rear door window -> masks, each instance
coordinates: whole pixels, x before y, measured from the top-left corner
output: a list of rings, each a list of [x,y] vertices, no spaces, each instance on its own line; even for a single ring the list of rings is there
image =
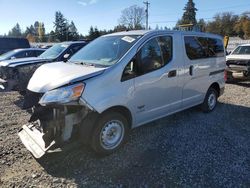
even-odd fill
[[[189,59],[193,60],[197,59],[206,58],[206,53],[205,48],[202,47],[202,43],[197,40],[197,37],[191,36],[188,36],[184,37],[186,52],[186,53],[189,58]]]
[[[224,47],[222,41],[222,40],[212,38],[208,38],[208,47],[209,51],[212,51],[213,53],[213,57],[220,57],[224,56]]]
[[[224,55],[224,47],[222,41],[222,40],[214,38],[202,37],[190,36],[186,36],[184,37],[186,53],[189,59],[193,60],[198,59],[216,57],[223,57]]]

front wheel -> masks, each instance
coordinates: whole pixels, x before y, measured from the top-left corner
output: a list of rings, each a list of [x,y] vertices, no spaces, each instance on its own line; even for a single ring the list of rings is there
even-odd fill
[[[206,96],[201,106],[203,112],[207,113],[213,111],[215,108],[217,104],[218,94],[218,93],[214,88],[210,87],[207,92]]]
[[[120,113],[110,111],[112,112],[107,112],[101,115],[101,116],[97,122],[94,130],[92,136],[91,146],[95,152],[101,155],[107,155],[113,152],[121,147],[127,138],[129,130],[129,124],[126,118]]]

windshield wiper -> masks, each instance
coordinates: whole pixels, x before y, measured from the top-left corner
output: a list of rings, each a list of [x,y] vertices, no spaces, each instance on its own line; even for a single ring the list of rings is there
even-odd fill
[[[99,64],[86,62],[78,61],[69,61],[72,63],[78,64],[82,65],[87,66],[102,67],[109,67],[106,65]]]

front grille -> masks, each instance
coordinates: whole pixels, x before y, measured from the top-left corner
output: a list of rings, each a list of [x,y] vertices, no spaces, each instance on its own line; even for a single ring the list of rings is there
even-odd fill
[[[0,78],[1,78],[5,80],[7,76],[6,74],[6,70],[5,69],[7,68],[0,66]]]
[[[227,65],[231,65],[229,64],[234,65],[245,65],[249,64],[249,60],[228,60],[227,63]]]

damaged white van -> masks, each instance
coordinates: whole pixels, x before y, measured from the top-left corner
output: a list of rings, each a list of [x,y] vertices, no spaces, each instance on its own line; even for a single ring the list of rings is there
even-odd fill
[[[68,63],[60,62],[48,64],[39,67],[32,77],[28,85],[28,92],[25,98],[24,107],[33,109],[30,124],[24,125],[20,131],[19,136],[26,147],[37,158],[42,157],[47,151],[63,146],[63,144],[76,139],[88,144],[99,154],[109,154],[120,148],[126,139],[130,130],[146,123],[200,104],[204,112],[211,112],[216,106],[218,97],[223,94],[224,86],[225,53],[221,36],[204,33],[173,31],[131,31],[111,34],[100,37],[92,42],[72,57]]]

